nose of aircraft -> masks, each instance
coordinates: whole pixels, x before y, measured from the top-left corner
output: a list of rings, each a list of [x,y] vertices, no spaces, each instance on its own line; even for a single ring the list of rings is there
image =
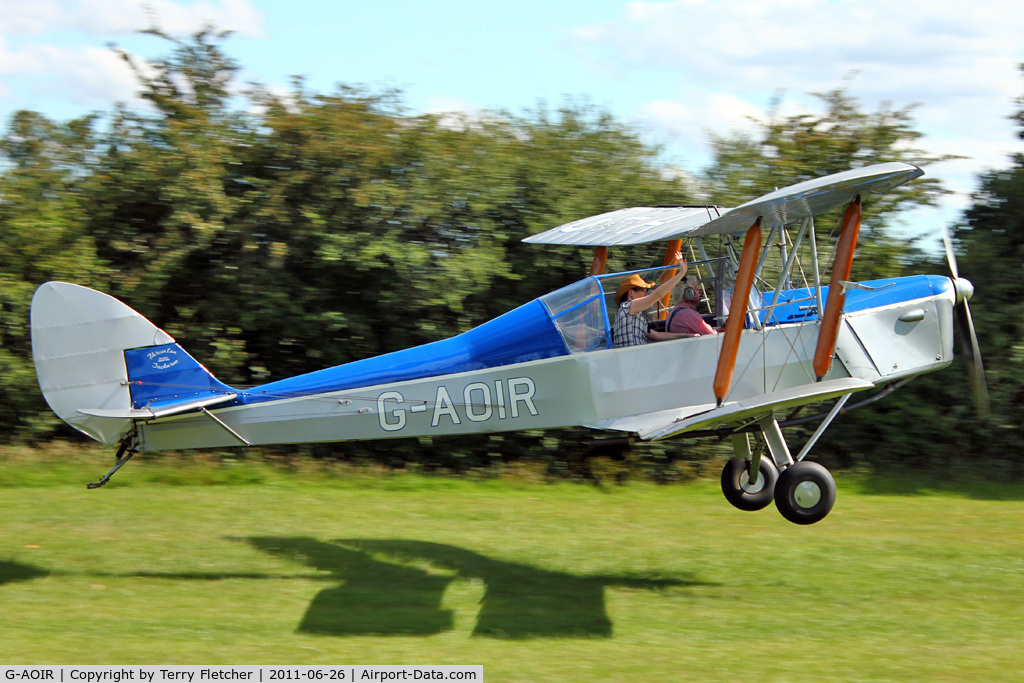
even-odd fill
[[[970,281],[964,278],[955,277],[952,278],[956,295],[956,303],[959,304],[972,298],[974,293],[974,286]]]

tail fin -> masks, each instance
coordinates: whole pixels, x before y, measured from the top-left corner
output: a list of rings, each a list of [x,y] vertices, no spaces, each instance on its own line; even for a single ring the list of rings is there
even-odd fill
[[[148,419],[235,399],[236,392],[216,379],[178,345],[172,337],[135,311],[113,297],[85,287],[61,282],[48,282],[38,288],[32,300],[31,323],[33,356],[40,388],[50,408],[65,422],[98,441],[112,445],[125,438],[132,428],[134,419]]]

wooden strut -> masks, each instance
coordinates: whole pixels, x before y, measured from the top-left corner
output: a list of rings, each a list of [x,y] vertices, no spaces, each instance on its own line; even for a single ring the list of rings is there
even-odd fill
[[[664,266],[672,265],[675,261],[675,253],[681,250],[682,246],[682,239],[669,240],[666,244],[666,249],[663,261]],[[665,294],[661,301],[661,309],[658,315],[658,319],[665,319],[667,315],[671,302],[671,290]],[[678,269],[670,269],[662,271],[660,283],[664,283],[676,275]]]
[[[730,387],[737,356],[740,336],[745,324],[750,290],[753,284],[755,270],[762,240],[762,218],[760,216],[747,232],[742,253],[728,318],[726,324],[717,368],[713,386],[718,406],[722,405]]]
[[[595,248],[590,274],[592,276],[604,274],[608,253],[607,246],[599,246]]]
[[[831,366],[845,299],[846,291],[841,282],[849,279],[854,253],[857,243],[862,213],[860,194],[857,196],[845,211],[830,280],[828,296],[823,314],[813,361],[813,368],[817,381],[821,381]]]

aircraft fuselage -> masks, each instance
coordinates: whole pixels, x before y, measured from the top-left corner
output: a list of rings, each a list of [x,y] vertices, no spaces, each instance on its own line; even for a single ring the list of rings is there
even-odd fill
[[[252,445],[357,440],[497,432],[581,425],[634,432],[652,414],[667,411],[699,413],[716,404],[712,389],[720,345],[719,334],[623,348],[591,350],[493,367],[230,406],[213,411],[228,429],[204,414],[193,412],[137,423],[140,450],[239,446],[239,436]],[[944,367],[952,361],[952,311],[955,295],[949,278],[921,276],[892,280],[912,295],[904,301],[882,289],[843,317],[829,379],[854,377],[877,385]],[[815,383],[811,365],[820,322],[803,307],[792,305],[805,320],[787,323],[783,307],[760,329],[743,330],[734,379],[727,400],[738,400]]]

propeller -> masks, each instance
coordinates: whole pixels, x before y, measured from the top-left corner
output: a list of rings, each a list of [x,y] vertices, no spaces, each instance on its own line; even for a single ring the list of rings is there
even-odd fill
[[[956,302],[954,309],[963,353],[967,364],[972,395],[978,417],[984,419],[989,415],[990,407],[983,365],[978,342],[968,302],[974,293],[973,283],[960,277],[949,228],[944,224],[942,234],[948,264],[952,275],[956,296]]]

